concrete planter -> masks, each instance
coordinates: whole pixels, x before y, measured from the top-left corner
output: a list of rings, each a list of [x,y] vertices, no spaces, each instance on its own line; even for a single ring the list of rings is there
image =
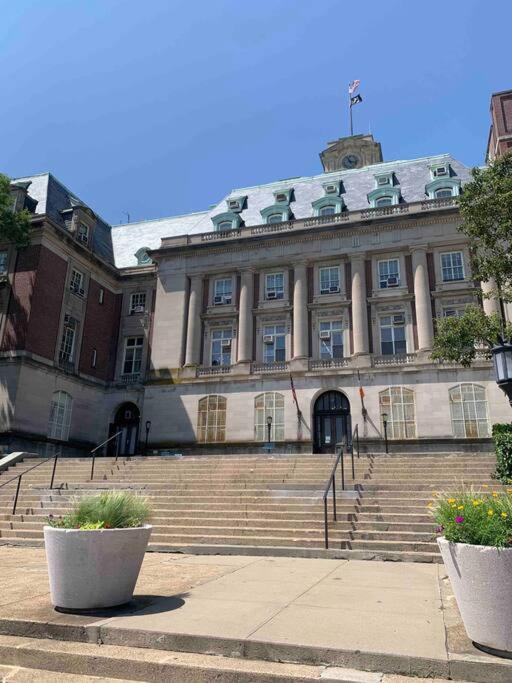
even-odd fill
[[[44,526],[45,547],[48,565],[51,596],[52,604],[57,608],[68,610],[86,610],[111,607],[123,604],[131,600],[152,529],[150,525],[135,528],[91,530],[62,529]]]
[[[490,547],[448,542],[445,538],[438,538],[438,543],[442,556],[468,636],[476,644],[496,654],[512,653],[512,549],[499,549]]]

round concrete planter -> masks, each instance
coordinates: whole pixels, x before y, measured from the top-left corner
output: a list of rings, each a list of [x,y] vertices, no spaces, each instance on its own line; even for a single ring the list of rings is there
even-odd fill
[[[91,530],[62,529],[44,526],[45,547],[48,565],[51,596],[52,604],[57,608],[68,610],[87,610],[117,606],[125,603],[131,600],[152,529],[150,525],[135,528]]]
[[[448,542],[444,537],[437,540],[442,556],[468,636],[477,645],[496,654],[509,656],[512,651],[512,549],[507,549]]]

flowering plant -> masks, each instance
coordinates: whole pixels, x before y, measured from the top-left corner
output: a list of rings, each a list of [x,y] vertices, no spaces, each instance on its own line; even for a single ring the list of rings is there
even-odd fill
[[[434,501],[428,505],[438,526],[437,533],[444,536],[447,540],[453,542],[496,547],[512,547],[512,488],[498,491],[490,490],[485,485],[483,490],[463,489],[457,493],[434,494]]]

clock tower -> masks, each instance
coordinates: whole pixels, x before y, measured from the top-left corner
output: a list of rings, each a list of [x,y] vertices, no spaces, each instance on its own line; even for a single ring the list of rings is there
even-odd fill
[[[341,138],[332,142],[327,143],[327,148],[320,153],[320,158],[322,162],[324,172],[329,172],[343,170],[349,170],[383,162],[382,152],[380,143],[376,142],[371,134],[363,135],[362,134]]]

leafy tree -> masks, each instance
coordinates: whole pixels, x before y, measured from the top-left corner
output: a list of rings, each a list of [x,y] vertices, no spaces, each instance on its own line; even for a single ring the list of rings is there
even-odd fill
[[[13,242],[19,247],[23,247],[28,246],[30,239],[30,213],[25,209],[20,212],[14,213],[12,210],[12,196],[10,192],[10,179],[6,176],[0,173],[0,242]]]

